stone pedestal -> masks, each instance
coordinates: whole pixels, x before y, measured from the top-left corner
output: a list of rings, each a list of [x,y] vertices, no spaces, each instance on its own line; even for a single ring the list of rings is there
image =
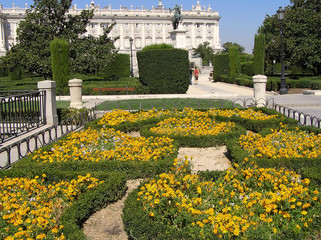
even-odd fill
[[[254,94],[254,98],[256,105],[256,107],[264,107],[266,104],[266,100],[265,95],[266,89],[267,77],[264,75],[257,75],[253,76],[253,84]]]
[[[75,108],[80,109],[78,108],[83,108],[82,99],[82,80],[80,79],[73,79],[68,81],[68,85],[70,90],[70,97],[71,101],[70,104],[70,108]]]
[[[186,30],[182,28],[182,29],[179,28],[174,30],[170,32],[169,32],[175,48],[184,49],[186,49],[187,46],[186,41]]]
[[[56,107],[56,82],[54,81],[46,80],[37,83],[38,88],[41,92],[42,90],[46,91],[46,97],[45,102],[46,106],[46,120],[47,124],[57,126],[58,124],[58,117]]]

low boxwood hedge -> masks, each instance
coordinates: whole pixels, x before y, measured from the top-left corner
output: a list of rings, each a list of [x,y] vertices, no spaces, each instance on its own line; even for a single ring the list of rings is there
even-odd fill
[[[234,138],[246,133],[246,129],[238,125],[237,124],[235,130],[233,130],[227,133],[221,133],[217,135],[213,136],[214,135],[198,136],[181,136],[169,135],[167,136],[177,141],[181,147],[199,147],[203,148],[208,147],[219,146],[224,145],[227,141],[229,139]],[[142,127],[140,132],[142,136],[149,137],[158,137],[165,136],[162,134],[154,133],[149,130],[150,128],[154,126],[155,125],[147,125]]]
[[[158,118],[152,117],[154,118],[150,118],[150,119],[133,122],[124,122],[118,125],[113,126],[107,125],[102,125],[97,123],[100,121],[100,118],[93,121],[85,125],[85,129],[90,128],[94,129],[109,128],[113,128],[116,130],[118,130],[124,132],[139,131],[143,126],[157,123],[165,118]]]
[[[170,225],[164,225],[163,223],[152,218],[144,211],[141,202],[137,201],[137,195],[140,190],[139,186],[137,189],[131,192],[125,202],[122,216],[124,227],[129,239],[143,240],[154,239],[160,240],[177,239],[198,239],[198,236],[192,233],[187,232],[177,227]],[[143,183],[140,186],[141,186],[145,183]]]
[[[280,125],[280,123],[285,124],[291,126],[296,126],[298,125],[298,121],[288,117],[272,109],[267,108],[263,107],[264,108],[251,108],[256,111],[260,111],[268,115],[277,115],[278,117],[274,119],[270,119],[262,121],[263,120],[253,120],[242,118],[238,116],[226,117],[219,116],[215,116],[216,121],[230,121],[234,122],[247,129],[248,130],[255,132],[259,132],[265,128],[269,127],[270,128],[278,128]],[[225,109],[228,110],[228,108]]]
[[[244,164],[244,166],[251,166],[253,162],[260,167],[267,168],[275,168],[277,169],[282,168],[286,168],[294,171],[300,174],[304,177],[308,178],[315,183],[321,185],[321,177],[320,173],[321,165],[321,157],[313,158],[258,158],[251,158],[250,154],[242,148],[239,144],[238,139],[234,138],[229,140],[226,144],[227,150],[230,160],[234,163],[240,164]],[[312,127],[300,127],[299,129],[317,134],[321,134],[321,129],[316,128]],[[262,136],[264,136],[271,133],[271,129],[267,129],[267,128],[258,133]],[[248,160],[247,162],[243,162],[246,157]],[[294,128],[289,128],[289,130],[294,130]]]
[[[88,218],[97,211],[111,203],[117,201],[124,195],[127,188],[125,175],[117,173],[117,174],[112,175],[102,184],[95,188],[80,195],[79,199],[70,206],[63,214],[61,218],[61,222],[64,227],[63,232],[67,239],[72,240],[77,240],[86,239],[86,238],[82,230],[83,225]]]

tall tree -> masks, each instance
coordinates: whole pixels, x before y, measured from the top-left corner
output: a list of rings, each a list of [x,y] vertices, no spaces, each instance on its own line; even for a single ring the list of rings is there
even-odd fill
[[[30,8],[26,10],[26,15],[25,20],[20,22],[17,32],[17,38],[20,52],[22,59],[22,65],[29,71],[38,73],[42,75],[47,79],[52,77],[50,50],[50,43],[55,37],[67,39],[76,39],[80,35],[86,33],[86,27],[93,15],[93,11],[83,10],[80,15],[73,15],[67,13],[72,3],[72,0],[34,0],[34,4],[30,6]]]
[[[110,24],[104,29],[104,33],[97,38],[90,36],[75,39],[71,41],[70,57],[71,59],[71,71],[75,72],[87,74],[88,73],[98,73],[110,63],[113,61],[117,53],[117,51],[114,46],[114,42],[119,38],[117,37],[112,39],[107,36],[113,28],[114,24]]]
[[[284,47],[285,60],[286,65],[299,66],[305,69],[310,69],[314,71],[316,75],[321,75],[321,2],[318,0],[291,0],[291,5],[285,8],[285,17],[283,21]],[[258,29],[258,33],[263,33],[266,37],[266,59],[270,64],[274,60],[280,61],[280,23],[275,13],[274,15],[266,17],[262,26]]]
[[[284,31],[284,38],[286,42],[287,51],[291,54],[289,56],[292,64],[311,69],[319,76],[321,73],[321,3],[319,0],[291,0],[292,5],[286,13],[286,27]]]
[[[199,44],[197,48],[193,48],[193,56],[198,55],[202,58],[203,64],[204,65],[208,65],[212,60],[214,55],[214,51],[212,47],[210,47],[210,43],[206,41],[206,42]]]
[[[237,47],[237,48],[239,52],[239,53],[243,53],[245,50],[245,48],[239,44],[237,43],[229,42],[227,42],[223,44],[223,52],[226,53],[228,52],[230,47]]]

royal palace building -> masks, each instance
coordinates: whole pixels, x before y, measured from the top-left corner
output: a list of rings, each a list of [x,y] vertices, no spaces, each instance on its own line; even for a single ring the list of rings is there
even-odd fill
[[[111,5],[102,8],[93,1],[88,5],[86,5],[86,9],[94,9],[94,16],[87,28],[86,35],[98,36],[103,33],[103,28],[115,21],[116,23],[108,37],[114,37],[119,36],[119,40],[115,41],[115,47],[118,48],[120,53],[132,53],[135,60],[136,51],[140,50],[145,46],[152,44],[165,43],[175,45],[172,34],[173,28],[172,22],[173,14],[173,10],[164,6],[160,0],[157,6],[147,10],[144,6],[137,8],[121,6],[117,9],[112,9]],[[196,5],[191,6],[190,10],[185,10],[185,6],[181,6],[182,21],[179,26],[179,29],[184,32],[184,48],[192,54],[192,49],[205,42],[209,42],[214,51],[220,51],[222,48],[219,33],[219,25],[220,17],[218,12],[212,10],[211,6],[202,6],[198,0]],[[18,7],[13,3],[11,8],[4,8],[0,5],[0,56],[5,55],[5,52],[9,50],[11,46],[17,43],[17,39],[16,31],[20,22],[25,18],[25,11],[28,7],[26,4],[24,8]],[[79,9],[75,3],[69,10],[69,14],[79,14],[84,9]],[[128,40],[133,39],[132,43]],[[175,6],[168,6],[173,8]]]

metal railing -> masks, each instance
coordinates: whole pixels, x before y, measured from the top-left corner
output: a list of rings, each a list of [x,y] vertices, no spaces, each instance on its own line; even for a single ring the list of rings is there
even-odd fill
[[[1,92],[0,90],[0,143],[3,143],[17,136],[46,124],[45,111],[45,91],[11,91]]]
[[[80,129],[87,123],[95,119],[96,117],[94,108],[78,114],[68,119],[62,121],[56,126],[44,127],[38,131],[9,145],[0,148],[0,169],[5,169],[10,168],[13,163],[21,159],[26,156],[30,153],[57,140],[73,131],[76,131]]]

